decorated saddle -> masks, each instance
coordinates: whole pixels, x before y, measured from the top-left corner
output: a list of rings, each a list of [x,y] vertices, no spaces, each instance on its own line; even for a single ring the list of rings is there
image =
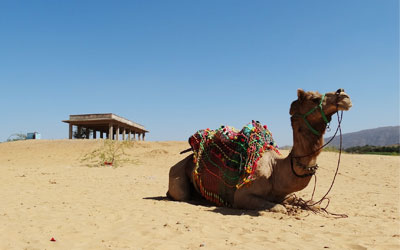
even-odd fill
[[[193,172],[193,177],[194,185],[204,198],[220,206],[232,206],[234,194],[235,190],[249,184],[254,180],[258,161],[266,150],[273,150],[280,154],[270,132],[265,125],[263,126],[257,121],[252,121],[239,131],[232,127],[228,126],[222,126],[215,130],[206,129],[198,131],[188,139],[194,154],[195,168]]]

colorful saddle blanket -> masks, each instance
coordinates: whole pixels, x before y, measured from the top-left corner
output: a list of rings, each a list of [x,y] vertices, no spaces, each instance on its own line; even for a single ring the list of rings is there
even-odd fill
[[[230,126],[222,126],[215,130],[206,129],[198,131],[188,139],[194,153],[195,169],[193,173],[194,184],[197,190],[208,200],[220,206],[232,206],[235,189],[238,189],[254,180],[258,161],[266,150],[273,150],[280,154],[270,132],[265,125],[263,126],[258,122],[253,121],[238,131]]]

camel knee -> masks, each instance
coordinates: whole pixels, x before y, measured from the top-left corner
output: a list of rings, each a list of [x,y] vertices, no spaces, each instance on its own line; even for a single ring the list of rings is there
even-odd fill
[[[180,177],[170,177],[169,182],[168,194],[166,195],[168,196],[172,199],[178,201],[182,201],[189,200],[190,198],[190,190],[189,183],[187,180],[183,179]]]
[[[189,200],[190,198],[190,180],[186,172],[188,167],[191,162],[192,157],[190,156],[189,156],[184,159],[173,166],[171,168],[169,174],[169,186],[167,196],[168,196],[174,200],[181,201]]]

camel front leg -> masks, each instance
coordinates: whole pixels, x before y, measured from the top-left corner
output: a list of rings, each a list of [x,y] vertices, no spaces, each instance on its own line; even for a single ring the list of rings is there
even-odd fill
[[[171,167],[169,174],[169,188],[167,194],[167,196],[177,201],[185,201],[190,199],[190,187],[191,183],[187,173],[192,171],[194,167],[193,159],[193,155],[189,155],[189,156],[185,158]]]
[[[235,196],[235,207],[240,209],[261,210],[267,210],[273,212],[287,213],[285,206],[265,200],[265,199],[258,197],[254,195],[248,195],[241,198],[238,198],[238,200],[236,200],[236,194]]]
[[[234,207],[242,209],[259,210],[268,210],[274,212],[288,213],[286,209],[283,205],[272,202],[265,199],[265,195],[266,187],[268,190],[268,186],[263,186],[263,190],[258,188],[260,183],[254,183],[253,185],[247,188],[246,187],[236,190],[234,197]]]

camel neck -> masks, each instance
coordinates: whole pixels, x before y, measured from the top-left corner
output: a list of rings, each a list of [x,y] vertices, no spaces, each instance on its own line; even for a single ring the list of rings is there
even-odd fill
[[[323,144],[323,139],[322,132],[319,136],[309,133],[299,133],[293,132],[293,147],[289,157],[296,158],[297,162],[305,166],[316,165],[317,156],[321,153],[321,147]]]
[[[288,194],[304,189],[308,184],[311,179],[312,175],[308,175],[311,168],[307,168],[316,165],[317,156],[319,155],[323,140],[322,135],[324,131],[320,127],[321,135],[317,136],[304,129],[302,131],[307,131],[303,134],[294,131],[298,131],[297,126],[293,130],[293,147],[288,157],[277,160],[275,168],[276,173],[275,178],[279,179],[279,177],[286,178],[286,181],[274,181],[273,188],[277,194],[276,199],[280,197],[284,197]],[[293,162],[293,168],[296,174],[293,173],[292,166]],[[297,156],[300,158],[292,159]]]

